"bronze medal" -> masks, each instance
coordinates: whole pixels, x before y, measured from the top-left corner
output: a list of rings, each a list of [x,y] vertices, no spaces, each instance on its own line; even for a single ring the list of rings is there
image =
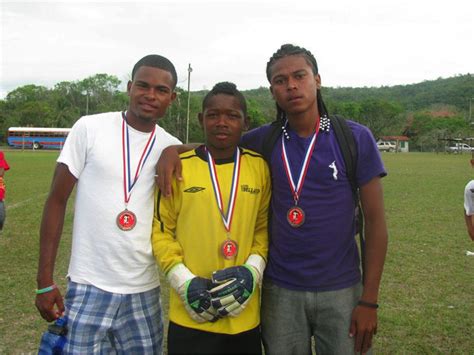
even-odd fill
[[[125,210],[119,213],[116,220],[117,225],[121,230],[126,231],[132,230],[135,227],[137,219],[136,220],[136,215],[132,212],[126,209]]]
[[[221,248],[222,255],[223,255],[225,259],[232,259],[237,255],[238,247],[237,243],[234,240],[228,239],[222,243]]]
[[[291,208],[290,208],[287,213],[287,220],[289,224],[293,227],[299,227],[304,224],[305,218],[305,214],[303,210],[299,207],[295,206]]]

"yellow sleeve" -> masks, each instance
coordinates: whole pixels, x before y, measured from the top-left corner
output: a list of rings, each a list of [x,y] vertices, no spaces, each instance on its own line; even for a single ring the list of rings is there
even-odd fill
[[[268,211],[270,202],[271,192],[271,181],[268,167],[266,163],[262,160],[262,183],[263,189],[255,225],[255,228],[253,244],[251,250],[251,254],[258,254],[267,262],[268,246],[269,241],[268,234]]]
[[[173,195],[168,198],[162,198],[161,194],[157,189],[155,192],[155,208],[153,220],[152,239],[153,252],[156,260],[162,271],[167,274],[171,269],[175,265],[183,262],[183,250],[175,235],[176,226],[181,198],[176,181],[174,181],[172,187]]]

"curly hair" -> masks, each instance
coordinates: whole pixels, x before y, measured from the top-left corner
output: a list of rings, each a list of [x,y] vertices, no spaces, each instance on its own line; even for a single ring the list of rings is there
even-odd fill
[[[236,97],[239,101],[242,110],[245,116],[247,116],[247,107],[246,100],[242,93],[238,90],[235,84],[231,82],[220,82],[215,84],[213,88],[206,95],[203,100],[202,105],[203,112],[207,105],[210,98],[219,94],[223,94],[232,96]]]

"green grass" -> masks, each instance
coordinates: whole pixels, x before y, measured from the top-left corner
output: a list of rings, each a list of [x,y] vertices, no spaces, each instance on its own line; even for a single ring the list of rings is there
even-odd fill
[[[389,175],[383,181],[384,186],[386,214],[389,228],[389,249],[381,288],[379,316],[379,328],[373,349],[380,354],[473,354],[472,330],[474,326],[474,257],[464,255],[466,250],[474,250],[474,245],[467,236],[463,216],[463,189],[468,180],[474,177],[474,171],[470,168],[468,155],[452,155],[423,153],[393,154],[388,153],[383,156]],[[35,152],[7,151],[6,156],[12,169],[6,173],[7,193],[7,221],[0,238],[0,354],[35,352],[42,332],[46,326],[34,307],[34,294],[38,253],[38,233],[42,210],[50,184],[57,152]],[[70,202],[56,268],[56,280],[64,290],[70,243],[72,210]],[[162,301],[167,305],[167,295],[165,290]]]

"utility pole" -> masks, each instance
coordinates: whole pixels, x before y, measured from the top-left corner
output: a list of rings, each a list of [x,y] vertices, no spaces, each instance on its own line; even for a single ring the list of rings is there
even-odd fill
[[[186,133],[186,143],[188,143],[189,137],[189,124],[190,106],[190,78],[192,70],[191,65],[192,64],[189,64],[188,69],[188,93],[187,110],[187,114]]]
[[[86,94],[86,115],[88,115],[89,109],[89,91],[87,91]]]
[[[182,127],[180,116],[180,109],[181,107],[180,102],[180,98],[181,92],[177,92],[176,100],[177,108],[177,115],[176,119],[177,123],[176,130],[176,137],[179,137],[181,140],[183,136]]]
[[[469,103],[469,124],[472,124],[472,101],[474,98],[470,98]]]
[[[89,90],[87,89],[80,92],[84,95],[86,95],[86,115],[88,115],[89,109]]]

